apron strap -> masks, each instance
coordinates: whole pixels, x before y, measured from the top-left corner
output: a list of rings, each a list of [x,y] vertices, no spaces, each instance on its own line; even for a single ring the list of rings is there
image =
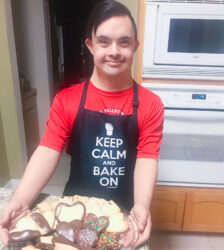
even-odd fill
[[[138,85],[134,80],[134,90],[133,105],[133,114],[137,115],[137,112],[139,104],[138,89]]]
[[[84,87],[82,95],[80,104],[79,108],[80,110],[84,110],[85,101],[86,99],[87,91],[89,83],[89,81],[88,79],[84,85]]]
[[[133,103],[133,114],[137,114],[137,110],[139,105],[138,90],[138,86],[136,82],[134,80],[134,95],[132,105]],[[80,109],[83,110],[84,108],[87,92],[88,87],[89,83],[89,80],[87,80],[84,86],[83,92],[80,104]]]

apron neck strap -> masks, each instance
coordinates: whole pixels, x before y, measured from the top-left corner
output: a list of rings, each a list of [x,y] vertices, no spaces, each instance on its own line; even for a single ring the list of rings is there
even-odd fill
[[[136,114],[137,114],[137,110],[139,105],[138,90],[138,86],[136,82],[134,80],[134,95],[132,105],[133,103],[133,113]],[[89,80],[87,80],[84,86],[83,92],[80,104],[80,108],[83,109],[84,109],[85,102],[87,93],[88,86],[89,84]]]
[[[84,87],[81,99],[80,105],[80,109],[83,110],[84,108],[86,98],[88,86],[89,84],[89,80],[87,80],[84,85]]]
[[[134,90],[133,105],[133,113],[136,114],[137,114],[137,110],[139,105],[138,90],[138,86],[136,82],[134,80]]]

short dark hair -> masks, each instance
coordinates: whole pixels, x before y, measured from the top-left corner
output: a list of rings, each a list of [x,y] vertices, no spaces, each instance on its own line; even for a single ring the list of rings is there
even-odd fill
[[[87,38],[91,39],[92,37],[92,32],[94,32],[95,33],[99,25],[106,20],[114,16],[127,16],[130,18],[133,28],[134,28],[135,38],[137,41],[137,28],[134,20],[130,12],[127,7],[120,3],[116,1],[112,0],[103,0],[96,4],[93,9],[91,13],[87,22],[85,33],[86,37]]]

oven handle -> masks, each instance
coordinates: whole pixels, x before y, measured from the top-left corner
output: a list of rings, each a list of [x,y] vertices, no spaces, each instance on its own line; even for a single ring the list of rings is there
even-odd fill
[[[196,112],[192,112],[188,113],[189,112],[185,112],[179,113],[181,112],[175,113],[165,112],[165,118],[178,119],[184,119],[203,120],[213,120],[215,119],[220,122],[220,121],[224,121],[224,114],[222,113],[209,113],[204,114],[200,112],[200,114]]]

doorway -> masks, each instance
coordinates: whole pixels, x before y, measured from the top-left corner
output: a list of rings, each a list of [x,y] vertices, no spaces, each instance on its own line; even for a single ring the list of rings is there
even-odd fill
[[[83,81],[90,77],[93,69],[93,62],[92,57],[85,44],[85,28],[88,17],[95,4],[103,0],[65,0],[67,1],[59,0],[48,0],[49,18],[50,36],[53,78],[53,84],[52,88],[53,96],[59,91],[66,88]]]

